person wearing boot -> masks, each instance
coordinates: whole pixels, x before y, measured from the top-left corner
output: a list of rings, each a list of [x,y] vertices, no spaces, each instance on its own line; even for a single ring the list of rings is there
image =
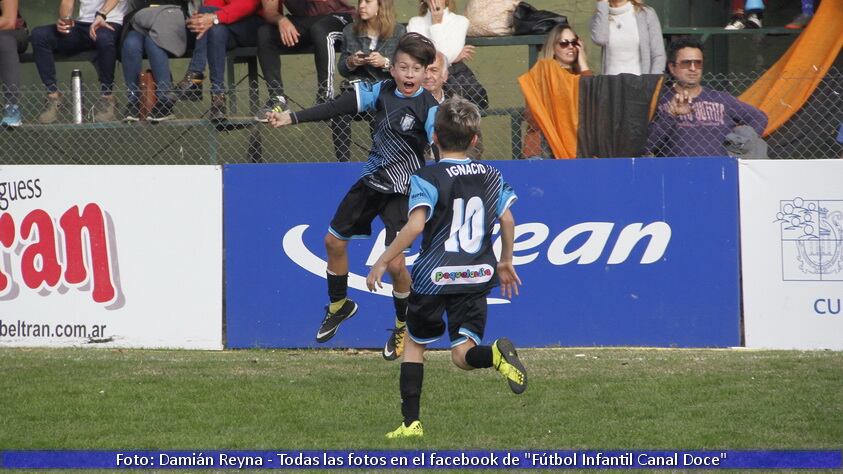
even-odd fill
[[[97,122],[104,122],[116,120],[115,107],[115,99],[112,93],[117,55],[117,44],[127,6],[127,0],[79,0],[79,14],[75,19],[71,16],[76,2],[72,0],[61,0],[59,7],[59,17],[54,24],[37,27],[32,30],[31,37],[34,58],[39,75],[47,91],[45,106],[38,119],[41,124],[48,124],[58,121],[65,106],[62,95],[57,84],[54,53],[73,54],[90,50],[97,50],[96,67],[99,77],[101,96],[94,108],[93,120]]]
[[[180,99],[200,100],[206,63],[209,69],[211,84],[211,106],[209,119],[213,121],[224,121],[227,112],[224,80],[227,51],[236,47],[256,46],[257,40],[257,29],[266,22],[260,15],[260,0],[205,0],[203,6],[187,20],[187,28],[196,35],[196,43],[188,69],[184,77],[176,86],[176,92]]]

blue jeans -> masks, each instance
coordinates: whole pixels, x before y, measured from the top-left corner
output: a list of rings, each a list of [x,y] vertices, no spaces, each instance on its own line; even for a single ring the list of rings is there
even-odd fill
[[[156,82],[156,96],[159,101],[168,100],[172,87],[168,53],[160,47],[148,36],[136,31],[130,31],[124,39],[122,46],[122,59],[124,78],[127,88],[128,101],[136,103],[139,99],[139,89],[138,82],[142,67],[143,55],[145,51]]]
[[[204,36],[197,40],[188,70],[195,73],[200,73],[204,71],[207,63],[209,68],[212,94],[221,94],[225,92],[224,78],[226,62],[226,55],[227,51],[236,47],[257,46],[257,29],[266,22],[262,17],[254,15],[231,24],[225,25],[221,24],[213,26],[205,32]],[[203,7],[198,10],[202,13],[214,13],[218,7]]]
[[[117,43],[121,33],[122,25],[114,23],[108,23],[115,31],[103,27],[98,29],[96,42],[89,37],[90,23],[76,22],[68,34],[59,33],[54,24],[37,27],[32,30],[30,39],[32,44],[34,58],[39,75],[48,92],[54,92],[58,91],[54,58],[53,53],[72,54],[94,49],[98,52],[95,64],[98,73],[103,95],[110,95],[113,86],[117,52]]]

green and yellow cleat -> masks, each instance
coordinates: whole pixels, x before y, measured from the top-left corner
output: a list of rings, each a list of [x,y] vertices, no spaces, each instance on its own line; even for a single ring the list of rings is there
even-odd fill
[[[516,394],[521,394],[527,389],[527,374],[526,369],[519,359],[515,348],[513,344],[508,338],[503,337],[495,341],[492,347],[493,351],[493,365],[507,380],[512,391]]]
[[[418,419],[407,426],[403,423],[395,430],[386,434],[386,437],[390,439],[404,438],[419,437],[423,437],[423,427]]]

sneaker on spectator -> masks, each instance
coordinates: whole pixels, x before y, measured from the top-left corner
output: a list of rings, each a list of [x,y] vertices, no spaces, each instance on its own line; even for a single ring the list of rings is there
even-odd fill
[[[738,30],[746,28],[745,21],[745,16],[742,14],[734,14],[731,19],[729,23],[726,25],[724,29],[729,30]]]
[[[174,100],[158,100],[151,110],[147,118],[148,122],[157,123],[175,118],[173,111],[174,105]]]
[[[51,124],[58,121],[61,111],[64,107],[61,93],[55,96],[47,95],[44,108],[38,118],[38,122],[42,124]]]
[[[94,113],[93,117],[94,121],[99,123],[116,121],[116,107],[114,95],[109,95],[107,96],[101,96],[94,107]]]
[[[785,26],[786,29],[790,29],[795,30],[802,29],[809,23],[813,16],[808,14],[802,13]]]
[[[195,72],[187,71],[182,79],[175,85],[175,90],[179,100],[201,101],[203,91],[202,86],[204,78],[204,74],[201,72]]]
[[[267,114],[273,112],[282,113],[290,110],[286,99],[282,94],[269,99],[263,107],[258,110],[254,118],[257,122],[266,123],[269,121],[266,117]]]
[[[213,122],[221,122],[226,120],[227,109],[226,102],[226,98],[225,94],[212,94],[211,106],[210,110],[209,119]]]
[[[744,20],[744,24],[747,29],[759,29],[763,27],[762,20],[759,14],[755,13],[749,13]]]
[[[126,105],[123,114],[123,122],[136,122],[140,121],[140,110],[139,103],[135,101],[129,101]]]
[[[21,110],[19,105],[7,104],[4,108],[4,113],[0,126],[12,128],[20,126],[22,123],[22,117]]]

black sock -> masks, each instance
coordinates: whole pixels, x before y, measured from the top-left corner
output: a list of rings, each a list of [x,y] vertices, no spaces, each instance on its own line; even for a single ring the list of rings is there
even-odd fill
[[[493,359],[491,346],[475,346],[468,350],[465,355],[466,363],[472,367],[477,368],[487,368],[492,366]]]
[[[397,296],[397,293],[393,291],[393,299],[394,305],[396,312],[396,317],[399,322],[406,322],[406,318],[408,309],[408,299],[409,293],[402,297]]]
[[[348,274],[342,275],[332,275],[331,273],[327,273],[329,301],[333,303],[347,298]]]
[[[401,399],[401,409],[404,420],[404,425],[408,426],[414,421],[419,420],[420,404],[420,399],[424,370],[424,363],[403,362],[400,368],[400,379],[399,379]]]

